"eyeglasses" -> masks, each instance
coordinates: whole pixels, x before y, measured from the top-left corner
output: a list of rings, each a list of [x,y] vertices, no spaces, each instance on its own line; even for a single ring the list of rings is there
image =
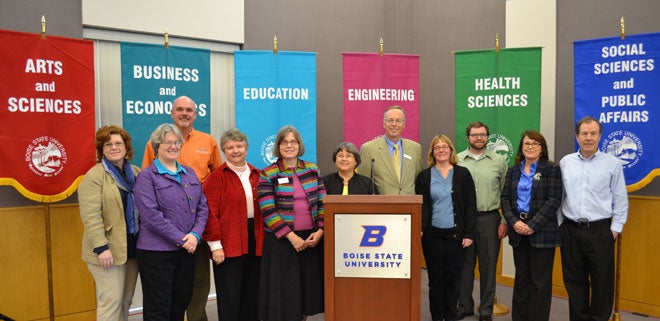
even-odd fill
[[[435,151],[447,150],[451,150],[451,147],[449,146],[436,146],[432,149]]]
[[[168,147],[177,146],[177,147],[182,145],[183,144],[179,141],[165,141],[167,142],[162,142],[161,145],[164,145]]]
[[[293,140],[287,141],[288,140],[284,140],[280,142],[281,147],[282,146],[286,146],[289,145],[296,146],[298,145],[298,141],[297,140]]]
[[[337,154],[336,157],[339,158],[350,159],[354,158],[354,155],[351,153],[347,153],[343,154]]]
[[[475,133],[467,135],[472,138],[476,138],[478,137],[483,138],[488,137],[488,134],[486,133]]]
[[[406,121],[403,119],[398,119],[388,118],[384,120],[385,123],[390,124],[394,124],[394,123],[398,124],[402,124]]]
[[[125,145],[124,144],[123,142],[106,142],[108,143],[104,143],[103,146],[105,148],[110,149],[114,147],[119,148]]]
[[[533,143],[527,142],[523,143],[523,145],[525,148],[534,148],[534,149],[539,147],[540,145],[541,147],[541,144],[537,142],[531,142]]]

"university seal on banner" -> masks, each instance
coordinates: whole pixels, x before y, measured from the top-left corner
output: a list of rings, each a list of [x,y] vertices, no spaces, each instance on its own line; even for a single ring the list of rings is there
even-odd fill
[[[639,162],[640,158],[643,154],[643,146],[641,140],[632,132],[624,130],[619,130],[608,134],[601,144],[601,150],[619,159],[622,163],[622,167],[625,169],[633,167]]]
[[[39,176],[48,177],[52,177],[60,174],[67,162],[67,156],[65,148],[58,140],[53,137],[47,136],[41,136],[34,139],[26,149],[25,156],[25,161],[32,172]]]
[[[262,143],[260,149],[260,153],[265,164],[270,164],[274,163],[277,159],[273,154],[274,143],[275,139],[275,135],[271,135],[267,137],[266,137]]]
[[[497,153],[505,157],[507,164],[513,157],[514,152],[511,141],[505,136],[500,134],[491,134],[488,141],[487,146],[488,149]]]

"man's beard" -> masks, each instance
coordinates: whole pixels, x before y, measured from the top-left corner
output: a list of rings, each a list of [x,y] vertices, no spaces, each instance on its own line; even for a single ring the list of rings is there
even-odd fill
[[[469,144],[471,149],[479,151],[485,150],[487,146],[487,143],[478,143],[484,146],[480,147],[482,148],[477,147],[474,143],[471,143]]]

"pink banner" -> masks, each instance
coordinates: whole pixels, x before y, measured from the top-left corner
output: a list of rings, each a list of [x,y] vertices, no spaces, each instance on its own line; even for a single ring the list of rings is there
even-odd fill
[[[392,105],[399,105],[404,109],[406,117],[406,125],[402,137],[419,142],[419,55],[387,54],[382,56],[377,53],[343,53],[344,107],[344,140],[355,144],[359,148],[363,143],[384,134],[383,121],[383,112]]]

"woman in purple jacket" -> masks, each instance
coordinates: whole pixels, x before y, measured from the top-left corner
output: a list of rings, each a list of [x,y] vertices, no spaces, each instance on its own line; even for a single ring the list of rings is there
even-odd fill
[[[152,133],[150,138],[156,157],[153,163],[139,174],[135,185],[136,204],[140,214],[140,233],[137,243],[137,256],[140,269],[144,309],[144,320],[184,320],[184,315],[192,294],[195,266],[194,253],[205,227],[208,215],[207,201],[202,191],[202,186],[192,168],[179,164],[177,160],[184,140],[177,127],[171,124],[162,124]]]

